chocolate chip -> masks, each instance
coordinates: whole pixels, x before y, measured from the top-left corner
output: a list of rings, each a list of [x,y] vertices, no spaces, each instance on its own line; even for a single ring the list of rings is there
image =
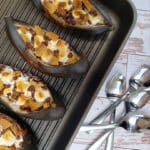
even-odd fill
[[[43,45],[48,46],[48,41],[46,40],[42,42]]]
[[[58,65],[63,65],[63,62],[59,62],[61,61],[57,62],[60,64]]]
[[[44,35],[44,40],[47,41],[51,40],[48,36]]]
[[[14,91],[13,90],[12,99],[13,100],[17,100],[18,98],[21,94],[21,93]]]
[[[70,11],[68,11],[64,17],[63,15],[63,18],[68,24],[75,25],[76,23],[72,15],[72,12]]]
[[[29,30],[29,33],[30,31],[32,35],[35,36],[36,34],[36,32],[31,28],[27,29]]]
[[[48,36],[44,35],[44,41],[41,43],[43,44],[47,46],[48,46],[48,42],[51,40]]]
[[[84,19],[85,15],[84,14],[80,14],[80,19]]]
[[[42,88],[44,89],[48,89],[47,85],[45,84],[43,84]]]
[[[24,111],[31,112],[31,108],[28,106],[20,106],[20,109]]]
[[[41,81],[41,79],[39,77],[35,76],[32,75],[32,79],[35,81]]]
[[[91,10],[89,13],[93,16],[97,16],[98,15],[96,10]]]
[[[4,65],[0,65],[0,72],[2,72],[5,68],[5,66]]]
[[[71,25],[75,25],[76,23],[76,22],[73,17],[67,17],[66,20],[67,23]]]
[[[28,91],[34,92],[35,90],[35,88],[32,84],[30,87],[29,85]]]
[[[73,56],[74,55],[70,52],[68,55],[68,58],[72,58]]]
[[[51,98],[49,97],[45,99],[45,102],[48,102],[48,104],[51,100]]]
[[[58,57],[59,55],[59,50],[55,50],[54,52],[54,56]]]
[[[33,50],[33,45],[32,44],[27,42],[26,45],[26,49],[30,49]]]
[[[93,24],[92,23],[89,19],[88,22],[89,24]]]

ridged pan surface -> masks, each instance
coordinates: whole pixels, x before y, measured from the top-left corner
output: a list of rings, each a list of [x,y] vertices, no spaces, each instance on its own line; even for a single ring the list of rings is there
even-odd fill
[[[98,7],[103,3],[111,18],[114,26],[114,30],[95,36],[84,35],[77,31],[73,30],[68,30],[57,25],[45,18],[41,12],[37,10],[37,9],[31,0],[0,0],[0,63],[1,63],[15,67],[21,70],[29,71],[33,74],[38,76],[44,80],[49,86],[54,88],[58,92],[62,99],[67,109],[65,115],[61,120],[55,121],[41,121],[29,119],[24,119],[31,127],[34,133],[38,140],[38,146],[39,150],[51,150],[60,149],[64,149],[72,138],[79,123],[83,118],[84,113],[89,109],[90,102],[95,91],[101,86],[105,79],[113,64],[118,55],[121,51],[120,47],[124,41],[126,36],[130,33],[132,28],[135,21],[135,17],[133,9],[130,4],[127,0],[121,1],[123,0],[92,0],[96,2]],[[43,74],[28,65],[20,56],[12,45],[7,36],[6,32],[6,28],[4,18],[6,16],[12,16],[19,20],[23,20],[30,24],[39,24],[43,28],[54,32],[60,35],[60,36],[71,44],[71,46],[78,50],[79,53],[84,53],[90,63],[90,68],[88,72],[85,77],[77,79],[67,79],[51,77]]]

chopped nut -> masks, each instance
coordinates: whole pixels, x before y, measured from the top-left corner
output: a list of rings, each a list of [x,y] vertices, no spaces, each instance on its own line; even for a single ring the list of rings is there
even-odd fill
[[[46,32],[45,35],[50,38],[50,39],[55,41],[59,39],[59,36],[52,32]]]
[[[35,25],[33,29],[36,33],[36,34],[40,36],[44,36],[44,31],[37,25]]]

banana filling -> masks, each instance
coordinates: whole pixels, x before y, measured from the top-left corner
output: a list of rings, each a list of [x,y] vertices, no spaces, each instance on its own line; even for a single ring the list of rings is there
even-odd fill
[[[103,25],[105,24],[105,20],[102,14],[91,4],[89,0],[41,0],[41,3],[45,10],[48,14],[48,16],[52,17],[52,18],[57,20],[59,22],[63,22],[64,25],[76,26],[80,26],[82,27],[86,26],[90,27],[94,27],[98,26]]]
[[[56,107],[56,104],[55,104],[52,96],[47,86],[36,77],[31,75],[26,74],[18,70],[16,70],[8,66],[2,65],[0,65],[0,97],[1,101],[7,105],[12,109],[17,112],[27,114],[27,113],[39,111],[43,109],[47,109],[51,107],[54,108]]]
[[[0,113],[0,150],[23,150],[23,140],[24,132],[16,122],[10,118]]]
[[[80,58],[72,49],[69,45],[68,43],[67,43],[59,37],[59,36],[52,32],[47,32],[43,30],[38,26],[36,25],[33,27],[20,24],[15,24],[16,27],[19,34],[23,40],[26,44],[26,48],[30,50],[40,63],[47,65],[54,66],[59,66],[72,64],[78,61]]]

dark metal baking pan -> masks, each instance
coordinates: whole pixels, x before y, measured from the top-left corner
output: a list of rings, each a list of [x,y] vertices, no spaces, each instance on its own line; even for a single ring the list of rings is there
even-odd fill
[[[34,74],[42,78],[46,83],[54,88],[62,96],[62,100],[66,106],[67,110],[65,116],[61,120],[55,121],[40,121],[29,119],[24,119],[32,128],[34,133],[38,140],[38,144],[39,150],[60,150],[66,149],[69,144],[77,132],[78,127],[80,126],[86,115],[96,95],[106,78],[128,38],[134,26],[136,19],[136,12],[134,7],[129,0],[94,0],[97,4],[97,6],[103,5],[106,9],[111,17],[114,27],[114,31],[106,32],[99,36],[92,36],[88,35],[84,36],[76,31],[64,29],[49,21],[39,12],[33,4],[31,0],[0,0],[0,62],[23,70],[29,71]],[[11,44],[6,34],[5,22],[3,18],[10,15],[17,19],[22,20],[28,23],[33,24],[38,24],[42,27],[48,30],[51,30],[57,33],[66,40],[74,47],[76,48],[78,52],[83,52],[90,62],[90,68],[88,72],[84,78],[76,79],[67,79],[51,77],[43,74],[28,65],[19,55]]]

